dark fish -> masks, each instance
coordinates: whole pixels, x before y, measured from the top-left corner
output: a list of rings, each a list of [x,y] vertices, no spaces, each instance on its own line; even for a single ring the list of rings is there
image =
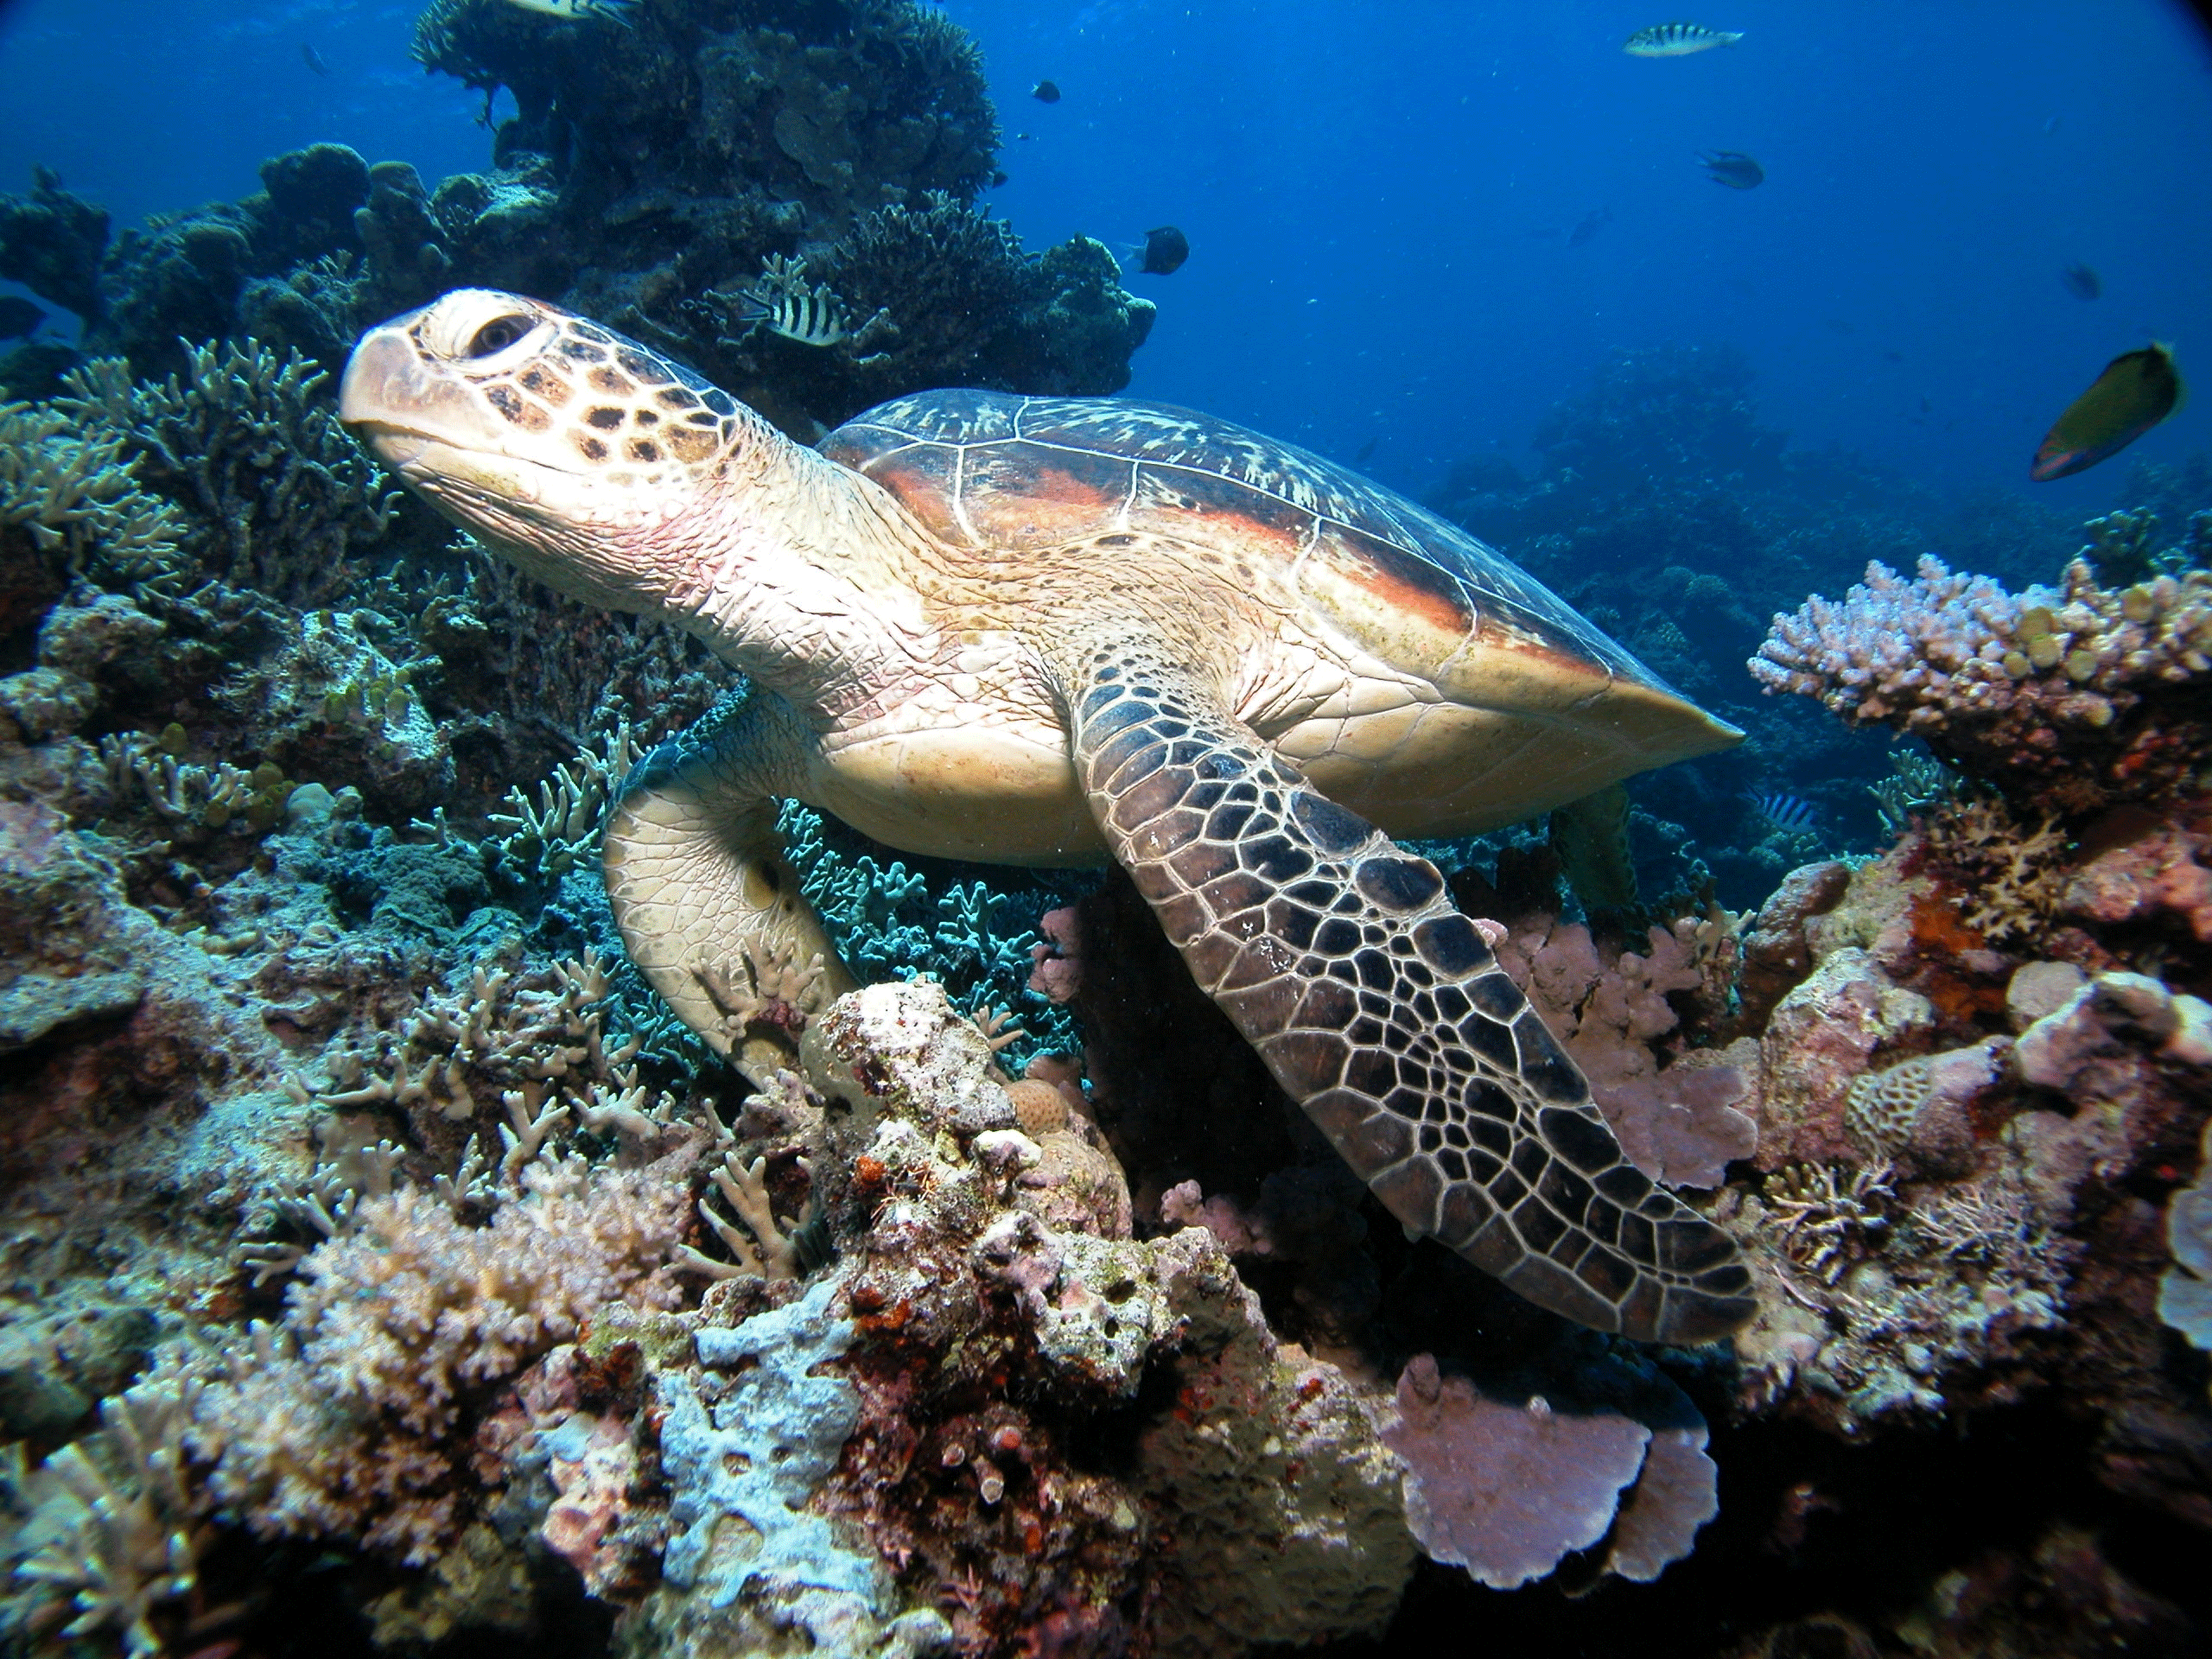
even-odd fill
[[[1763,183],[1765,176],[1763,168],[1753,157],[1742,152],[1718,151],[1700,155],[1700,158],[1712,181],[1737,190],[1751,190]]]
[[[29,339],[49,315],[44,309],[21,296],[0,296],[0,340]]]
[[[1577,224],[1567,236],[1568,246],[1580,246],[1589,243],[1612,218],[1608,209],[1601,207],[1586,213]]]
[[[301,49],[303,60],[308,67],[315,73],[327,77],[331,73],[327,64],[310,44],[302,43]]]
[[[2101,296],[2102,290],[2101,279],[2094,269],[2083,263],[2076,263],[2068,266],[2062,271],[2060,280],[2068,291],[2079,300],[2094,301]]]
[[[1131,252],[1141,257],[1140,270],[1143,274],[1171,275],[1184,264],[1189,256],[1190,245],[1186,236],[1177,227],[1167,226],[1147,231],[1142,245],[1132,248]]]
[[[1033,86],[1030,96],[1046,105],[1056,104],[1061,100],[1062,92],[1054,82],[1049,79],[1041,79]]]
[[[1741,31],[1718,31],[1688,21],[1657,24],[1637,30],[1628,38],[1623,48],[1627,54],[1648,58],[1679,57],[1732,44],[1744,37]]]
[[[2169,416],[2179,404],[2183,391],[2170,348],[2157,343],[2113,359],[2089,389],[2067,409],[2044,439],[2031,467],[2031,481],[2047,481],[2085,470],[2121,450]]]
[[[1016,141],[1027,142],[1033,140],[1034,134],[1026,131],[1018,131],[1012,135]]]
[[[1354,455],[1354,465],[1363,467],[1371,460],[1377,448],[1377,440],[1371,438],[1361,445]]]
[[[1777,827],[1791,831],[1804,831],[1817,828],[1821,820],[1818,808],[1801,798],[1783,792],[1746,795],[1755,810]]]

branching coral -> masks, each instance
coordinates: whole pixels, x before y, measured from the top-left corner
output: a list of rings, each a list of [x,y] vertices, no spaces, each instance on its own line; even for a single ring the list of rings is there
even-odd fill
[[[187,1465],[183,1440],[196,1395],[193,1385],[172,1381],[146,1382],[102,1402],[100,1429],[59,1449],[35,1468],[9,1481],[23,1511],[10,1536],[0,1541],[0,1562],[11,1567],[16,1593],[0,1597],[0,1624],[43,1643],[103,1635],[119,1638],[132,1659],[149,1659],[169,1650],[170,1621],[197,1584],[199,1558],[207,1541]],[[202,1617],[203,1630],[221,1623]]]
[[[622,1171],[571,1160],[527,1163],[484,1226],[468,1224],[444,1196],[416,1186],[355,1196],[327,1211],[334,1231],[298,1262],[281,1331],[262,1328],[180,1363],[199,1381],[188,1436],[195,1458],[213,1465],[207,1482],[212,1499],[265,1535],[348,1536],[419,1564],[450,1537],[464,1513],[452,1438],[487,1391],[576,1332],[593,1309],[621,1300],[645,1308],[673,1306],[678,1289],[666,1263],[687,1223],[684,1185],[660,1171]]]
[[[595,849],[607,804],[639,754],[627,720],[622,720],[603,735],[596,747],[588,747],[557,767],[552,778],[540,781],[535,806],[520,786],[510,789],[506,801],[512,810],[491,815],[491,823],[504,831],[495,843],[500,856],[544,878],[556,877],[587,861]]]
[[[131,453],[126,434],[98,426],[89,428],[56,404],[0,404],[0,622],[16,620],[11,601],[25,577],[12,569],[8,541],[22,536],[37,554],[56,556],[66,569],[121,581],[143,580],[170,567],[189,528],[181,513],[145,488],[138,475],[143,457]]]
[[[1854,724],[1884,724],[1922,736],[1950,765],[2053,810],[2078,813],[2108,799],[2162,795],[2184,785],[2205,755],[2208,734],[2183,695],[2212,671],[2212,573],[2167,575],[2116,592],[2101,587],[2086,561],[2070,563],[2060,589],[2033,588],[2016,597],[1987,578],[1954,573],[1929,556],[1910,582],[1878,563],[1840,604],[1815,597],[1793,616],[1780,616],[1750,669],[1768,690],[1812,696]]]
[[[367,1046],[340,1050],[331,1062],[329,1084],[318,1094],[295,1081],[296,1095],[337,1111],[391,1107],[407,1114],[419,1137],[432,1145],[458,1141],[461,1125],[475,1138],[482,1109],[495,1099],[505,1116],[495,1128],[503,1144],[502,1169],[508,1175],[536,1158],[551,1134],[573,1118],[595,1132],[613,1131],[636,1141],[650,1140],[664,1122],[673,1103],[664,1096],[648,1111],[634,1064],[637,1038],[608,1044],[602,1007],[613,990],[606,969],[589,955],[557,964],[552,974],[518,977],[505,969],[474,968],[466,983],[425,998],[397,1032],[381,1033]]]
[[[279,356],[257,343],[193,347],[183,372],[157,383],[132,381],[128,364],[118,359],[95,359],[66,378],[70,394],[54,406],[86,429],[117,435],[124,449],[140,457],[145,481],[194,511],[205,526],[194,539],[200,560],[209,573],[307,607],[324,603],[345,589],[355,574],[346,561],[384,537],[398,500],[318,396],[327,376],[293,351]]]
[[[1079,1047],[1067,1012],[1029,988],[1037,937],[1032,925],[1007,926],[1007,917],[1034,918],[1059,901],[1059,895],[1042,887],[1016,893],[995,890],[980,880],[938,882],[897,860],[881,865],[872,853],[855,851],[855,839],[799,803],[787,802],[778,821],[787,858],[847,967],[862,982],[925,975],[942,983],[957,1001],[973,1009],[1012,1008],[1019,1010],[1029,1052],[1065,1052]]]

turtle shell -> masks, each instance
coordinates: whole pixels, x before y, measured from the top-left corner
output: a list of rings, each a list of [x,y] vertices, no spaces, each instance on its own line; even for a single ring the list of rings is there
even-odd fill
[[[1316,621],[1466,706],[1573,719],[1596,715],[1644,749],[1644,766],[1724,747],[1740,734],[1703,714],[1546,588],[1475,537],[1399,495],[1304,449],[1182,408],[1128,400],[1035,397],[962,388],[914,394],[870,409],[826,437],[823,453],[885,486],[934,534],[954,547],[1041,552],[1082,540],[1141,531],[1224,556],[1249,580],[1263,564]]]

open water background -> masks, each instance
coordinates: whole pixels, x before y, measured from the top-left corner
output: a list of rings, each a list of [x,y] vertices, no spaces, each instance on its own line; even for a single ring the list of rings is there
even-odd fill
[[[1130,392],[1203,407],[1347,459],[1371,441],[1376,475],[1418,494],[1461,456],[1489,450],[1523,462],[1536,420],[1612,349],[1674,342],[1740,344],[1758,370],[1762,415],[1803,448],[1841,444],[1940,486],[2026,489],[2025,462],[2049,423],[2112,355],[2161,338],[2212,388],[2212,49],[2175,0],[1740,0],[1687,8],[1695,22],[1746,33],[1741,45],[1677,60],[1637,60],[1619,49],[1631,29],[1685,12],[1675,1],[1256,0],[960,0],[947,9],[980,40],[1000,106],[1008,182],[988,197],[1036,248],[1079,230],[1119,244],[1161,222],[1185,227],[1195,251],[1182,272],[1130,281],[1163,307]],[[412,4],[376,0],[22,0],[0,4],[0,188],[24,188],[38,161],[121,222],[254,191],[264,157],[321,139],[414,162],[428,180],[488,162],[480,99],[409,60]],[[2167,462],[2212,446],[2212,397],[2201,397],[2130,455]],[[2086,515],[2121,502],[2125,462],[2034,490]],[[1705,179],[1698,150],[1747,150],[1768,169],[1764,188],[1737,193]],[[2075,260],[2101,273],[2104,297],[2081,302],[2059,280]],[[1611,215],[1580,247],[1567,234],[1599,209]],[[1027,95],[1040,76],[1065,93],[1049,108]]]

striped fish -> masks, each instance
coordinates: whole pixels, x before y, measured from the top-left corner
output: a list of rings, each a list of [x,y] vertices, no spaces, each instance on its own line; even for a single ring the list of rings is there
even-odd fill
[[[810,346],[829,347],[848,339],[852,332],[849,317],[833,292],[825,287],[798,283],[772,291],[742,289],[741,296],[747,303],[740,318],[749,324],[765,325],[771,333]]]
[[[1794,832],[1808,831],[1820,827],[1819,809],[1802,798],[1783,792],[1747,794],[1745,798],[1756,811],[1777,828]]]
[[[1737,42],[1744,37],[1742,32],[1716,31],[1691,22],[1665,22],[1640,29],[1629,37],[1623,48],[1627,54],[1647,58],[1663,58],[1685,56]]]

